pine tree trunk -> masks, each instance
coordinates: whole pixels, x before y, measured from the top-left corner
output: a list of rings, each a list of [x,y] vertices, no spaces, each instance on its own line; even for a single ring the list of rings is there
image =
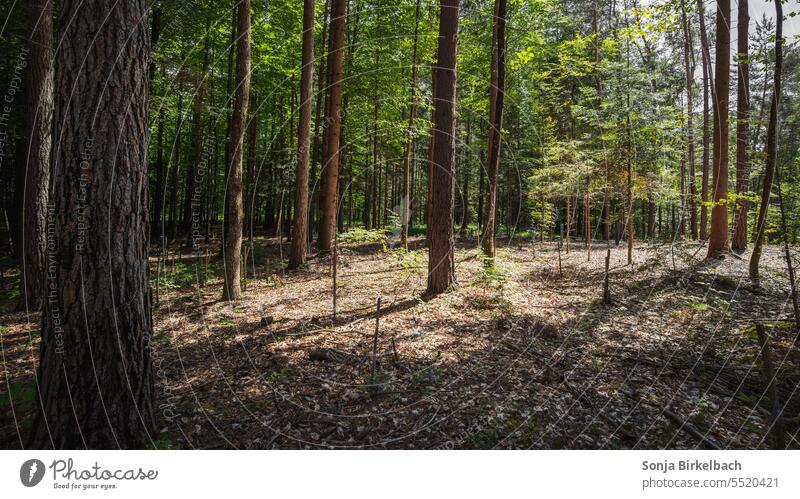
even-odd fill
[[[341,87],[343,71],[346,10],[347,0],[331,0],[331,12],[330,37],[328,59],[330,82],[328,89],[326,116],[325,120],[327,125],[325,144],[324,164],[321,196],[322,211],[320,225],[320,231],[317,243],[320,250],[326,252],[331,250],[337,226],[338,196],[338,187],[340,160],[340,148],[342,91]]]
[[[736,116],[737,120],[736,137],[736,191],[739,196],[744,195],[749,189],[749,115],[750,111],[749,74],[749,23],[748,0],[738,0],[738,45],[737,64],[738,68],[737,85],[737,107]],[[747,247],[747,226],[748,202],[744,199],[737,199],[735,210],[735,226],[731,245],[733,250],[744,251]]]
[[[45,250],[47,244],[48,202],[50,175],[50,161],[52,145],[53,96],[53,65],[52,40],[53,21],[52,2],[45,0],[30,0],[27,9],[27,39],[26,96],[28,115],[26,119],[26,136],[28,140],[26,152],[25,186],[22,231],[23,256],[22,291],[20,299],[20,309],[39,309],[44,293]]]
[[[249,102],[251,53],[250,52],[250,0],[238,0],[237,25],[236,92],[231,125],[231,161],[227,176],[226,201],[228,222],[224,240],[225,279],[223,293],[223,300],[234,301],[241,299],[241,251],[243,232],[243,154],[245,125]]]
[[[54,249],[47,275],[49,294],[44,304],[36,411],[29,446],[36,448],[76,449],[81,448],[140,448],[149,440],[153,421],[153,386],[150,345],[152,333],[148,276],[147,149],[148,54],[149,44],[145,0],[114,1],[97,0],[90,3],[66,1],[60,4],[59,65],[55,79],[57,144],[54,156],[54,206],[48,221],[55,229],[47,239]]]
[[[495,253],[497,189],[503,114],[505,73],[505,28],[506,0],[495,0],[494,23],[492,46],[491,77],[489,96],[490,107],[489,114],[488,151],[487,174],[488,186],[485,206],[482,248],[485,256],[493,260]]]
[[[428,230],[430,237],[428,283],[427,288],[429,293],[440,293],[455,285],[454,260],[453,219],[455,134],[456,60],[458,24],[459,0],[441,0],[439,34],[436,65],[434,69],[436,81],[434,99],[434,147],[433,154],[429,222]]]
[[[314,0],[304,0],[303,23],[302,62],[300,92],[300,112],[298,130],[298,141],[296,175],[295,210],[289,268],[296,269],[305,262],[308,236],[308,197],[309,165],[311,141],[310,136],[313,76],[314,50]]]
[[[778,147],[777,138],[778,116],[780,105],[783,56],[783,21],[781,0],[775,0],[776,16],[775,68],[773,82],[773,90],[767,132],[767,146],[763,188],[756,227],[756,235],[749,265],[749,276],[754,279],[759,278],[759,266],[766,227],[767,215],[770,201],[773,178],[775,173]]]
[[[730,17],[731,11],[730,0],[718,0],[716,17],[715,78],[712,95],[712,103],[714,111],[713,156],[713,177],[711,225],[711,232],[709,240],[708,257],[713,258],[729,250],[728,221],[728,129],[730,50]]]

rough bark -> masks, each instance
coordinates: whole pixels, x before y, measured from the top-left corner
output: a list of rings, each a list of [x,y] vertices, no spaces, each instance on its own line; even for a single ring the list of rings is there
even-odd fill
[[[298,141],[296,175],[295,210],[289,268],[296,269],[305,262],[306,256],[308,233],[308,192],[310,149],[311,145],[310,134],[312,98],[314,46],[314,0],[304,0],[303,24],[302,59],[300,94],[300,112],[298,130]]]
[[[715,73],[714,90],[712,94],[712,103],[714,111],[713,155],[713,177],[711,225],[711,232],[709,240],[708,257],[713,258],[729,250],[728,221],[728,139],[729,127],[728,121],[729,95],[730,48],[730,17],[731,11],[730,0],[718,0],[716,18]]]
[[[22,270],[22,288],[20,309],[39,309],[44,293],[44,278],[48,197],[50,177],[50,159],[52,146],[53,94],[53,68],[52,39],[53,21],[52,2],[45,0],[30,0],[27,9],[27,35],[26,98],[28,113],[26,121],[26,136],[28,140],[25,156],[26,161],[24,202],[22,226],[23,265]]]
[[[145,0],[80,2],[68,0],[60,3],[58,70],[55,77],[56,99],[53,208],[48,214],[48,245],[52,245],[47,271],[48,295],[44,305],[35,415],[29,447],[65,449],[92,448],[140,448],[148,441],[153,419],[153,386],[150,344],[152,334],[147,256],[148,232],[147,138],[148,62],[149,43]]]
[[[427,291],[433,294],[440,293],[455,285],[454,261],[453,218],[455,143],[456,57],[457,45],[459,0],[440,0],[440,22],[436,64],[434,68],[436,84],[435,86],[433,120],[434,124],[433,141],[434,145],[430,187],[430,207],[428,232],[430,236],[429,261]]]
[[[321,251],[330,251],[337,227],[338,185],[341,156],[340,144],[342,91],[341,87],[343,71],[346,10],[347,0],[331,0],[331,9],[330,36],[328,58],[330,81],[328,89],[327,105],[325,121],[328,127],[326,131],[324,160],[322,174],[323,178],[321,194],[321,202],[322,208],[318,246]]]
[[[238,0],[237,25],[237,42],[235,100],[231,122],[231,161],[228,171],[226,187],[226,216],[229,220],[226,225],[224,246],[225,278],[223,293],[223,300],[235,301],[241,299],[241,252],[243,229],[243,155],[245,124],[249,101],[251,55],[250,50],[250,0]]]
[[[737,121],[736,132],[736,192],[740,197],[749,191],[749,115],[750,111],[749,74],[749,52],[748,48],[749,36],[749,23],[748,0],[738,0],[737,46],[737,106],[736,117]],[[738,198],[735,210],[735,220],[734,233],[731,244],[733,250],[744,251],[747,247],[747,226],[748,202],[744,199]]]

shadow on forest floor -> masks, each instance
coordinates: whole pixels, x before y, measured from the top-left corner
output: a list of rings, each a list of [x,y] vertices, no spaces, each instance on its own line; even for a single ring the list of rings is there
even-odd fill
[[[706,261],[696,245],[636,245],[634,265],[627,266],[625,247],[611,247],[610,304],[601,300],[606,244],[593,244],[591,261],[583,244],[575,242],[569,255],[562,251],[560,273],[556,244],[517,242],[499,247],[496,269],[489,273],[482,268],[474,240],[458,242],[456,260],[458,289],[423,301],[427,263],[422,239],[414,238],[411,253],[384,252],[382,246],[356,244],[340,254],[336,321],[333,317],[329,258],[313,259],[305,270],[290,272],[278,265],[280,252],[274,239],[258,239],[243,301],[233,304],[220,301],[221,264],[215,259],[205,285],[177,275],[187,270],[166,265],[160,304],[154,311],[154,351],[159,421],[152,439],[156,447],[205,448],[699,448],[768,448],[765,384],[752,324],[757,320],[769,322],[773,357],[786,416],[800,415],[800,353],[792,347],[793,333],[780,319],[788,314],[785,270],[777,248],[767,248],[761,288],[746,277],[746,260]],[[0,390],[0,448],[18,448],[33,409],[32,368],[37,351],[35,314],[13,313],[4,316],[2,335],[6,382]],[[787,428],[789,447],[800,448],[797,425]],[[375,300],[383,298],[377,339],[375,335]]]

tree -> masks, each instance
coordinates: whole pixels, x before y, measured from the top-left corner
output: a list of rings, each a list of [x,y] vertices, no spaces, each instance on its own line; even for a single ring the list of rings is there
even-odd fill
[[[298,141],[296,175],[295,210],[289,268],[296,269],[305,262],[308,242],[308,197],[309,163],[311,142],[310,137],[314,51],[314,0],[305,0],[303,14],[303,32],[302,61],[300,91],[300,113],[298,129]]]
[[[738,0],[737,43],[737,105],[736,118],[737,122],[736,133],[736,187],[737,201],[735,210],[734,233],[731,245],[733,250],[744,251],[747,247],[747,225],[748,203],[746,199],[742,198],[749,190],[749,112],[750,104],[749,81],[749,23],[748,0]]]
[[[340,141],[342,116],[340,111],[342,102],[342,82],[344,55],[344,44],[347,0],[331,0],[331,13],[328,61],[329,82],[325,122],[327,126],[324,144],[323,183],[322,181],[321,200],[322,212],[320,224],[320,231],[317,242],[320,251],[330,251],[337,227],[338,189],[339,170],[341,159]]]
[[[224,243],[225,275],[223,300],[235,301],[241,299],[241,251],[243,232],[243,156],[245,125],[249,101],[251,56],[250,49],[250,0],[238,0],[237,27],[236,81],[235,90],[236,94],[231,125],[231,134],[232,154],[227,177],[226,194],[226,216],[228,220]]]
[[[491,79],[489,91],[490,97],[487,174],[488,185],[484,216],[484,230],[482,244],[483,254],[492,260],[495,256],[495,238],[497,185],[498,177],[505,88],[505,30],[506,0],[495,0],[494,23],[492,46]]]
[[[688,204],[690,224],[690,232],[692,240],[698,237],[695,203],[696,196],[695,179],[695,154],[694,143],[693,104],[693,83],[695,71],[695,61],[691,33],[691,27],[686,15],[685,6],[682,7],[682,20],[684,36],[684,61],[686,76],[687,110],[687,145],[689,189],[688,190]]]
[[[713,258],[728,250],[729,243],[728,232],[728,208],[727,204],[728,190],[728,112],[729,90],[730,52],[730,0],[717,0],[716,24],[715,65],[715,78],[712,95],[712,104],[714,112],[713,153],[713,177],[711,227],[708,250],[708,257]]]
[[[705,242],[708,238],[708,209],[707,205],[708,197],[708,189],[710,154],[709,148],[710,128],[709,97],[711,81],[709,44],[706,30],[704,5],[703,0],[697,0],[701,43],[701,55],[703,75],[702,79],[703,83],[703,130],[702,139],[703,143],[702,162],[701,197],[700,228],[700,240]]]
[[[26,152],[25,186],[22,231],[23,259],[21,309],[39,309],[45,292],[44,282],[48,194],[50,179],[50,159],[52,146],[53,92],[53,65],[52,42],[53,19],[52,2],[45,0],[31,0],[27,6],[28,58],[26,69],[26,98],[29,115],[26,121],[26,136],[28,140]]]
[[[759,276],[759,265],[767,222],[767,214],[770,202],[772,185],[776,167],[778,146],[777,139],[778,115],[780,107],[780,101],[783,59],[783,40],[782,36],[783,18],[781,0],[775,0],[776,16],[775,45],[775,60],[774,67],[773,88],[767,132],[766,158],[762,193],[757,222],[753,250],[749,263],[749,276],[756,280]]]
[[[36,411],[29,444],[36,448],[136,448],[144,445],[153,421],[153,386],[150,345],[152,334],[148,277],[148,200],[147,169],[148,36],[146,0],[115,1],[99,0],[91,2],[62,2],[61,9],[56,78],[53,211],[47,223],[54,225],[52,267],[48,269],[48,296],[43,308],[40,359],[37,381]]]
[[[411,200],[410,193],[411,189],[410,182],[410,170],[412,158],[414,138],[414,129],[416,113],[417,62],[418,38],[420,15],[420,0],[417,0],[415,8],[415,21],[412,60],[412,72],[410,84],[410,94],[409,115],[403,165],[402,192],[402,196],[401,203],[402,207],[401,220],[401,247],[406,250],[408,249],[408,235],[410,220],[410,204]]]
[[[428,278],[427,292],[434,294],[443,292],[456,284],[454,268],[453,211],[455,172],[455,133],[456,59],[458,27],[459,0],[440,0],[440,17],[437,56],[434,71],[435,87],[434,91],[433,134],[433,160],[430,166],[430,208],[428,229],[430,236]]]

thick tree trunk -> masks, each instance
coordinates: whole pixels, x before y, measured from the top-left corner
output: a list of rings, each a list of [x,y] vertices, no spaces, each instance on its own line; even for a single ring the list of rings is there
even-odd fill
[[[152,439],[148,433],[153,424],[153,386],[150,345],[152,333],[148,276],[147,151],[148,43],[145,0],[130,0],[124,4],[110,0],[88,2],[61,2],[56,101],[56,132],[59,141],[54,157],[54,207],[48,214],[48,243],[55,248],[47,272],[49,293],[43,311],[41,353],[38,375],[36,413],[30,441],[30,447],[65,449],[92,448],[139,448]]]
[[[731,11],[730,0],[717,0],[716,25],[715,78],[712,96],[712,101],[714,113],[713,156],[713,177],[711,227],[711,232],[709,240],[708,257],[713,258],[729,250],[728,223],[728,129],[730,50],[730,17]]]
[[[45,0],[30,0],[27,9],[27,41],[28,55],[26,70],[26,98],[28,113],[26,120],[26,135],[27,139],[24,202],[22,226],[22,242],[23,248],[22,289],[20,309],[39,309],[44,295],[45,252],[47,241],[47,211],[50,176],[50,160],[52,145],[53,96],[52,2]]]
[[[429,221],[428,231],[430,235],[428,283],[427,288],[429,293],[440,293],[455,285],[454,260],[453,219],[455,132],[456,64],[459,0],[441,0],[439,34],[436,65],[434,69],[436,81],[434,99],[434,147],[433,156]]]
[[[773,82],[773,90],[767,132],[767,147],[763,187],[756,228],[756,235],[749,265],[749,276],[755,279],[759,277],[759,266],[766,227],[767,216],[770,200],[773,179],[776,167],[778,146],[777,139],[778,115],[780,105],[783,55],[782,51],[783,43],[782,37],[783,19],[781,0],[775,0],[776,16],[775,68]]]
[[[322,211],[320,225],[320,232],[317,243],[321,251],[330,251],[337,227],[338,190],[339,170],[341,155],[340,147],[342,91],[341,87],[343,70],[346,11],[347,0],[331,0],[332,4],[328,61],[330,80],[325,121],[328,127],[325,142],[324,164],[322,174],[323,178],[321,196]]]
[[[225,278],[223,293],[223,300],[235,301],[241,299],[241,249],[243,233],[243,155],[245,124],[249,101],[251,56],[250,51],[250,0],[238,0],[237,25],[236,92],[232,118],[230,143],[232,148],[226,186],[226,216],[228,220],[226,226],[224,246]]]
[[[700,223],[699,233],[700,241],[706,241],[708,238],[708,196],[710,161],[710,126],[709,91],[711,83],[711,78],[709,45],[705,22],[704,4],[702,0],[697,0],[701,43],[701,54],[703,73],[703,139],[702,166],[701,195]]]
[[[308,234],[308,191],[310,150],[311,144],[310,135],[312,98],[314,46],[314,0],[304,0],[303,23],[302,62],[300,92],[300,112],[298,130],[298,141],[296,175],[295,210],[289,268],[296,269],[305,262],[306,257]]]
[[[489,92],[490,114],[488,138],[488,155],[487,172],[488,186],[485,206],[482,248],[485,256],[490,259],[494,258],[495,252],[497,188],[503,114],[505,78],[505,30],[506,0],[495,0],[494,25],[492,46],[491,79]]]
[[[738,68],[737,79],[737,106],[736,117],[737,121],[736,134],[736,193],[741,196],[747,193],[749,189],[749,149],[748,145],[749,133],[750,94],[749,89],[749,23],[748,0],[738,0],[738,45],[737,64]],[[733,250],[744,251],[747,247],[747,226],[748,202],[744,199],[737,199],[735,211],[734,233],[731,245]]]

